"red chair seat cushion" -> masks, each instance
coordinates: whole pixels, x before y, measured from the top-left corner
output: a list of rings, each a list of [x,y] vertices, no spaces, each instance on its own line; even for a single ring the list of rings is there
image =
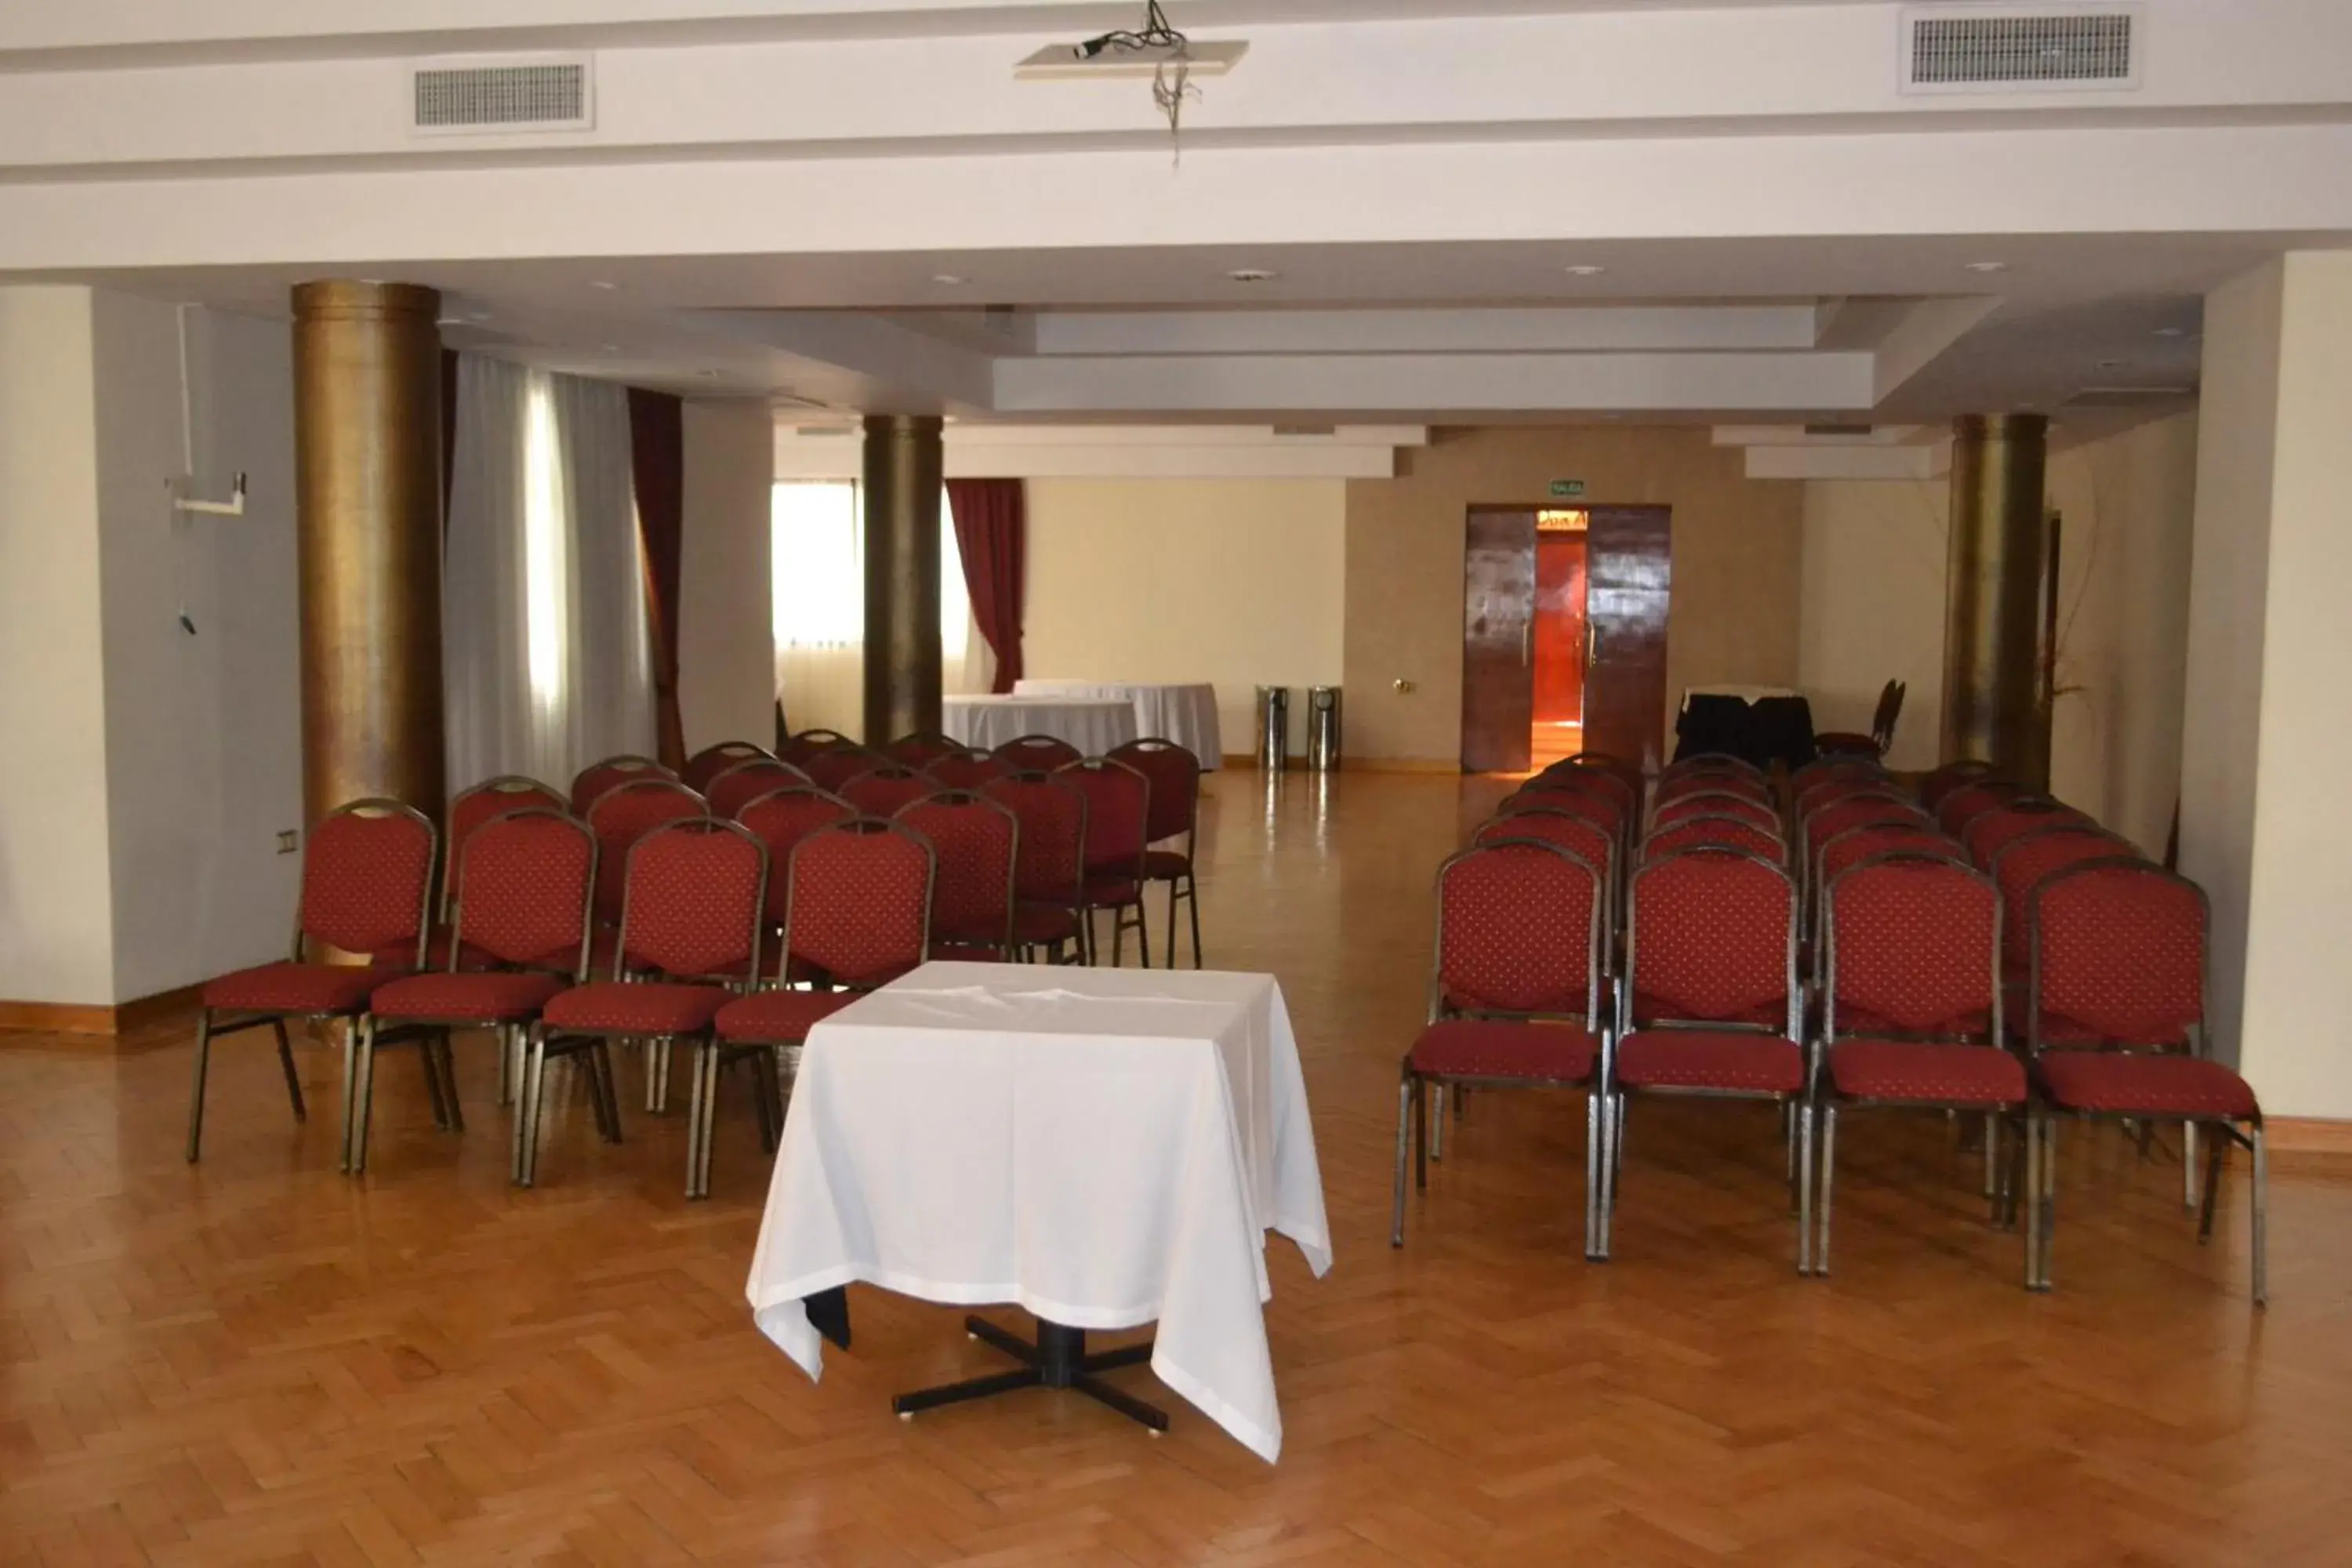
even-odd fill
[[[1140,884],[1132,879],[1089,873],[1084,884],[1085,901],[1095,909],[1118,909],[1137,904],[1140,898]]]
[[[1155,849],[1147,851],[1144,866],[1144,874],[1147,880],[1153,881],[1173,880],[1191,875],[1192,870],[1191,858],[1182,852]]]
[[[1792,1094],[1803,1089],[1806,1065],[1800,1047],[1785,1037],[1757,1033],[1700,1029],[1645,1030],[1627,1036],[1619,1045],[1615,1067],[1616,1080],[1627,1088],[1702,1089],[1756,1094]]]
[[[541,1016],[551,1031],[656,1036],[697,1033],[708,1026],[735,994],[718,987],[669,983],[628,983],[603,982],[562,991],[547,1004]]]
[[[2086,1051],[2057,1051],[2042,1056],[2036,1067],[2047,1097],[2062,1110],[2182,1119],[2200,1117],[2248,1119],[2260,1113],[2252,1088],[2237,1073],[2221,1064],[2199,1058]]]
[[[1848,1037],[1897,1036],[1906,1033],[1948,1033],[1964,1035],[1985,1035],[1990,1028],[1990,1008],[1978,1008],[1955,1018],[1940,1021],[1934,1029],[1916,1028],[1853,1004],[1841,1001],[1836,1009],[1837,1033]]]
[[[514,1022],[536,1016],[548,1000],[572,984],[563,975],[528,973],[446,973],[415,975],[378,988],[369,1008],[377,1017]]]
[[[1988,1046],[1845,1038],[1831,1046],[1829,1067],[1836,1091],[1850,1098],[1959,1105],[2016,1105],[2026,1099],[2027,1083],[2022,1063],[2009,1052]]]
[[[1015,940],[1024,945],[1050,945],[1076,939],[1079,930],[1077,917],[1069,910],[1045,905],[1023,905],[1016,910],[1014,919]]]
[[[1481,1020],[1448,1020],[1431,1025],[1419,1036],[1407,1058],[1412,1070],[1432,1077],[1505,1079],[1576,1084],[1591,1079],[1599,1055],[1599,1040],[1590,1030],[1573,1024]]]
[[[760,1044],[794,1044],[803,1040],[811,1027],[845,1008],[858,998],[858,992],[768,991],[730,1002],[716,1015],[716,1030],[720,1038],[732,1042]]]
[[[406,967],[336,965],[278,963],[234,972],[206,984],[202,994],[202,1005],[212,1010],[292,1015],[354,1015],[364,1010],[374,989],[409,973]]]

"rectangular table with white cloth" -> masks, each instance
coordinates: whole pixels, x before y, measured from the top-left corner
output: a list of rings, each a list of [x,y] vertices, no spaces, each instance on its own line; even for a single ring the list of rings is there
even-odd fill
[[[1266,1230],[1291,1237],[1319,1278],[1332,1260],[1322,1186],[1296,1041],[1276,981],[1266,975],[932,963],[853,1004],[809,1033],[790,1104],[747,1290],[758,1326],[814,1379],[821,1372],[821,1337],[808,1300],[856,1281],[950,1305],[1018,1303],[1042,1321],[1035,1348],[973,1318],[971,1331],[1029,1363],[1029,1370],[899,1399],[899,1411],[1026,1386],[1074,1386],[1152,1426],[1166,1418],[1091,1378],[1095,1365],[1140,1362],[1142,1349],[1084,1359],[1083,1332],[1159,1324],[1149,1363],[1160,1380],[1270,1463],[1279,1455],[1281,1425],[1262,1306],[1272,1293],[1264,1253]],[[1055,1378],[1055,1339],[1069,1351]]]
[[[1222,739],[1215,689],[1213,684],[1113,682],[1025,678],[1014,681],[1014,696],[1060,696],[1129,701],[1135,707],[1139,735],[1170,741],[1193,752],[1203,772],[1217,770],[1222,762]]]
[[[989,751],[1024,735],[1044,734],[1065,740],[1087,756],[1100,756],[1139,737],[1134,705],[1128,700],[1062,696],[970,696],[944,698],[942,704],[942,728],[949,737],[974,750]]]

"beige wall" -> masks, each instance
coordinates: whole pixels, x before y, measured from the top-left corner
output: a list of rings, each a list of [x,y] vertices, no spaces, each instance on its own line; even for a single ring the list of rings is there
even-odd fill
[[[1673,506],[1673,588],[1668,654],[1669,749],[1672,709],[1685,686],[1720,681],[1793,685],[1798,674],[1801,487],[1794,482],[1747,480],[1738,449],[1715,447],[1706,428],[1487,428],[1442,431],[1429,447],[1402,452],[1398,479],[1348,483],[1346,671],[1349,753],[1370,758],[1458,761],[1460,750],[1465,520],[1472,504],[1544,505],[1554,479],[1583,479],[1591,503],[1659,503]],[[1413,683],[1409,694],[1393,690],[1398,679]]]
[[[1908,686],[1888,760],[1896,768],[1928,769],[1938,759],[1949,490],[1942,482],[1812,481],[1804,486],[1799,685],[1810,699],[1818,729],[1865,732],[1885,680],[1900,679]]]
[[[688,403],[685,407],[679,646],[679,698],[686,746],[690,753],[718,742],[744,739],[765,744],[772,738],[775,677],[772,593],[773,427],[769,411],[762,402]]]
[[[8,762],[0,771],[0,999],[104,1005],[114,999],[111,952],[112,892],[108,871],[106,746],[90,294],[80,288],[0,288],[0,736]]]
[[[1034,677],[1212,683],[1217,686],[1225,752],[1236,754],[1251,750],[1255,685],[1329,685],[1341,679],[1346,496],[1337,480],[1033,480],[1028,481],[1028,569],[1024,644],[1024,670]],[[1304,691],[1293,697],[1294,751],[1304,727]]]

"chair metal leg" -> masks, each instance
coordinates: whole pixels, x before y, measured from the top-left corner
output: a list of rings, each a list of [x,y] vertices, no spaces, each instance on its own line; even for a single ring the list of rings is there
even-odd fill
[[[1442,1163],[1444,1156],[1444,1136],[1450,1086],[1442,1080],[1434,1086],[1434,1100],[1432,1118],[1428,1129],[1428,1157],[1431,1161]]]
[[[1798,1120],[1800,1131],[1799,1189],[1800,1195],[1798,1261],[1798,1271],[1802,1277],[1811,1270],[1812,1215],[1811,1170],[1813,1158],[1814,1112],[1810,1101],[1801,1101],[1799,1106]]]
[[[1982,1139],[1983,1146],[1983,1194],[1989,1201],[1994,1197],[1998,1181],[1999,1135],[1996,1113],[1989,1111],[1985,1113]]]
[[[599,1037],[589,1048],[588,1055],[593,1074],[592,1086],[598,1094],[604,1111],[600,1131],[607,1142],[618,1144],[624,1141],[617,1095],[617,1074],[611,1052],[611,1042]]]
[[[1400,1081],[1394,1161],[1391,1246],[1399,1248],[1403,1245],[1406,1194],[1406,1172],[1414,1084],[1412,1076],[1407,1073]]]
[[[1625,1094],[1621,1090],[1612,1091],[1606,1110],[1605,1146],[1603,1167],[1603,1193],[1601,1212],[1601,1255],[1604,1258],[1613,1257],[1613,1226],[1621,1184],[1627,1114]]]
[[[307,1122],[307,1110],[287,1028],[283,1018],[272,1018],[271,1024],[294,1117],[298,1122]]]
[[[356,1019],[346,1019],[344,1023],[341,1058],[342,1070],[341,1089],[341,1108],[339,1160],[339,1168],[347,1174],[352,1171],[352,1134],[356,1123],[356,1097],[358,1083],[358,1027]]]
[[[466,1130],[453,1047],[452,1031],[442,1030],[425,1044],[436,1052],[448,1112],[448,1131],[461,1134]]]
[[[1818,1278],[1825,1278],[1829,1274],[1833,1198],[1835,1148],[1839,1109],[1833,1100],[1824,1104],[1822,1113],[1818,1236],[1812,1263],[1812,1274]]]
[[[1185,900],[1192,940],[1192,967],[1198,970],[1203,966],[1200,930],[1199,900],[1197,876],[1188,871],[1185,878]]]
[[[2199,1237],[2200,1246],[2210,1242],[2215,1220],[2224,1164],[2227,1138],[2218,1133],[2210,1144],[2199,1227]]]
[[[450,1130],[448,1109],[438,1064],[430,1035],[418,1038],[416,1053],[428,1099],[433,1121],[436,1131],[446,1132]]]
[[[514,1185],[528,1188],[534,1184],[537,1142],[542,1107],[546,1044],[544,1026],[534,1024],[530,1027],[519,1090],[520,1101],[514,1122],[511,1179]]]
[[[648,1114],[667,1114],[669,1103],[669,1083],[673,1043],[666,1037],[646,1041],[646,1109]]]
[[[1588,1261],[1600,1261],[1604,1255],[1601,1252],[1599,1211],[1601,1183],[1603,1134],[1602,1094],[1600,1085],[1596,1083],[1589,1087],[1587,1100],[1587,1148],[1585,1192],[1585,1256]]]
[[[210,1008],[200,1009],[195,1047],[188,1134],[185,1148],[185,1160],[194,1163],[199,1159],[212,1026]]]
[[[1427,1081],[1416,1076],[1412,1080],[1413,1110],[1413,1137],[1416,1191],[1426,1191],[1429,1141],[1429,1097]]]
[[[2039,1201],[2038,1267],[2033,1289],[2045,1293],[2053,1288],[2055,1194],[2057,1176],[2058,1130],[2056,1117],[2045,1115],[2040,1118],[2041,1173]]]
[[[777,1152],[780,1142],[782,1100],[777,1056],[773,1050],[757,1050],[751,1057],[759,1121],[763,1152],[772,1156]]]
[[[515,1032],[512,1026],[500,1025],[493,1033],[499,1056],[497,1085],[497,1104],[503,1110],[513,1103],[516,1071],[515,1048]]]
[[[352,1058],[352,1085],[344,1138],[347,1150],[346,1171],[354,1177],[365,1173],[372,1117],[373,1072],[375,1050],[375,1029],[373,1017],[362,1016],[352,1025],[356,1038]],[[420,1047],[420,1054],[425,1057],[427,1081],[435,1085],[434,1100],[438,1100],[437,1076],[431,1066],[429,1047]]]
[[[2196,1171],[2200,1131],[2199,1125],[2193,1121],[2183,1122],[2182,1142],[2183,1192],[2184,1207],[2192,1210],[2198,1207],[2200,1200]]]
[[[1176,967],[1178,925],[1177,924],[1178,884],[1176,879],[1170,879],[1166,904],[1167,914],[1165,966],[1172,970]]]
[[[1148,927],[1141,891],[1139,888],[1134,911],[1134,926],[1138,935],[1139,965],[1147,970],[1151,966],[1150,949]],[[1169,936],[1172,952],[1173,931],[1171,927]]]
[[[699,1100],[703,1122],[700,1136],[690,1142],[696,1164],[689,1177],[689,1199],[708,1198],[715,1130],[719,1051],[715,1040],[706,1039],[696,1044],[697,1092]]]
[[[2266,1232],[2267,1226],[2267,1162],[2264,1131],[2258,1121],[2250,1130],[2251,1157],[2251,1257],[2252,1296],[2256,1307],[2267,1309]]]

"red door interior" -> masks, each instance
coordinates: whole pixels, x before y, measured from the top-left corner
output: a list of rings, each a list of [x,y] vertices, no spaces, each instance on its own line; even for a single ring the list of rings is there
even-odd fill
[[[1587,650],[1586,585],[1586,546],[1582,513],[1541,514],[1538,534],[1531,760],[1537,768],[1581,750]]]

